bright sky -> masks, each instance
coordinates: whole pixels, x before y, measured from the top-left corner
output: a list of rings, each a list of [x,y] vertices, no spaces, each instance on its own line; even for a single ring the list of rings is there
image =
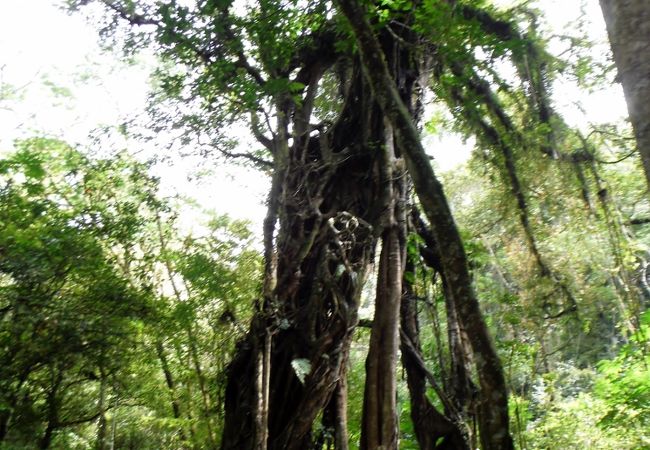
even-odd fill
[[[144,57],[136,64],[129,64],[115,56],[102,53],[98,44],[97,31],[86,23],[82,15],[70,15],[55,6],[58,2],[54,0],[2,0],[2,13],[0,17],[0,86],[9,84],[20,88],[18,99],[0,102],[0,152],[9,150],[13,139],[41,134],[63,138],[68,142],[85,146],[90,144],[89,133],[101,126],[116,126],[129,117],[143,113],[149,88],[148,80],[151,63]],[[248,219],[260,224],[263,211],[261,206],[267,188],[259,175],[240,168],[222,168],[199,180],[195,175],[197,160],[175,158],[173,165],[158,165],[155,172],[162,180],[163,192],[167,195],[178,194],[194,198],[207,209],[214,209],[221,213],[227,212],[235,218]],[[130,151],[142,151],[142,144],[135,142],[117,142],[121,146],[128,146]],[[156,151],[144,148],[144,153]]]
[[[140,111],[146,98],[148,74],[142,68],[115,63],[114,57],[100,54],[97,44],[97,32],[85,24],[81,16],[69,16],[54,6],[52,0],[4,0],[0,17],[0,81],[19,87],[24,98],[3,106],[14,111],[0,110],[2,127],[1,142],[5,144],[14,138],[37,131],[63,136],[73,142],[85,142],[89,131],[99,125],[114,125],[119,123],[119,116]],[[63,89],[60,93],[48,87],[48,83]],[[69,90],[72,98],[66,96],[65,90]]]
[[[145,57],[137,64],[130,65],[100,51],[97,41],[97,32],[79,15],[70,16],[56,7],[56,0],[2,0],[2,13],[0,17],[0,93],[7,84],[20,88],[20,98],[0,101],[0,152],[9,149],[14,139],[43,133],[63,138],[68,142],[89,145],[88,134],[98,126],[115,126],[128,117],[142,112],[146,101],[150,63]],[[238,218],[247,218],[260,225],[263,210],[260,206],[267,188],[260,176],[245,170],[220,168],[198,183],[188,181],[195,163],[176,159],[173,166],[159,167],[157,171],[168,193],[178,192],[195,198],[202,204]],[[581,95],[570,82],[555,86],[556,106],[571,124],[587,129],[589,123],[618,120],[626,114],[622,91],[618,85],[604,91]],[[570,23],[579,17],[582,3],[589,19],[589,37],[606,43],[603,21],[597,0],[541,0],[550,28],[559,34],[576,26]],[[446,135],[425,140],[440,170],[448,170],[467,159],[470,149],[457,136]],[[604,44],[597,52],[605,54],[608,48]],[[583,112],[574,104],[578,99],[582,104]],[[132,150],[141,144],[128,143]],[[510,0],[498,0],[505,5]]]

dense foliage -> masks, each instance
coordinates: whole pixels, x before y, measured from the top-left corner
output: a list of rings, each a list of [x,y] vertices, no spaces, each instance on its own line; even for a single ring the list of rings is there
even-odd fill
[[[2,352],[0,422],[2,448],[101,448],[110,441],[118,448],[175,448],[191,435],[194,444],[202,446],[214,439],[214,428],[219,421],[222,372],[258,291],[259,256],[250,246],[250,234],[244,225],[219,216],[206,222],[204,236],[187,237],[176,227],[174,205],[157,197],[157,181],[147,174],[148,168],[123,154],[110,159],[92,159],[58,140],[36,138],[17,143],[16,152],[1,160],[0,263],[2,278],[0,297]]]
[[[544,18],[526,3],[503,11],[482,0],[286,2],[75,0],[69,8],[94,13],[104,42],[129,53],[152,47],[160,58],[150,107],[151,123],[140,135],[173,137],[167,148],[183,146],[244,161],[269,178],[268,210],[262,231],[162,195],[149,167],[126,152],[99,158],[52,138],[21,139],[0,161],[0,449],[44,448],[241,449],[499,449],[650,448],[650,276],[650,202],[631,135],[624,124],[595,124],[588,132],[572,128],[554,107],[553,82],[568,77],[591,89],[609,83],[608,73],[590,59],[591,44],[582,36],[562,36],[570,45],[561,56],[552,56],[539,24]],[[420,135],[452,132],[476,143],[470,160],[437,181],[423,150]],[[196,215],[191,231],[179,225],[186,214]],[[241,146],[245,129],[258,142]]]

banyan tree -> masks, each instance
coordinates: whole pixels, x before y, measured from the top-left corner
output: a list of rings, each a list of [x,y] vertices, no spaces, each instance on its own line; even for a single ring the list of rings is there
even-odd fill
[[[359,307],[369,276],[376,277],[373,316],[367,356],[361,439],[361,449],[397,449],[399,434],[396,407],[396,388],[399,363],[406,375],[415,435],[422,449],[512,449],[504,374],[474,290],[466,252],[446,198],[420,137],[428,101],[445,104],[460,130],[475,137],[486,161],[502,179],[539,277],[547,278],[562,299],[551,313],[560,314],[574,310],[575,298],[539,250],[531,223],[526,187],[516,165],[521,154],[534,154],[551,164],[578,158],[562,150],[567,128],[550,103],[551,59],[536,32],[534,15],[522,9],[503,13],[481,0],[334,0],[182,1],[84,0],[71,2],[74,9],[91,4],[104,11],[105,32],[127,48],[153,46],[161,59],[158,84],[166,102],[178,106],[174,124],[191,136],[208,137],[214,151],[249,162],[269,177],[270,184],[263,230],[265,272],[257,312],[226,373],[222,450],[348,448],[346,371],[352,338],[359,323]],[[420,263],[429,266],[443,284],[451,383],[442,383],[428,367],[420,347],[418,313],[410,275]],[[244,126],[257,143],[247,148],[228,146],[227,130]],[[439,401],[432,402],[427,392],[432,387]],[[415,242],[415,251],[407,251],[407,242]]]

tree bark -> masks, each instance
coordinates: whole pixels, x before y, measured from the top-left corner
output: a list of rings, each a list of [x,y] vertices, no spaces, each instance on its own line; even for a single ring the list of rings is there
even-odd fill
[[[59,419],[59,392],[63,379],[63,372],[55,363],[50,369],[51,383],[48,390],[46,398],[47,411],[46,422],[46,426],[42,437],[39,442],[39,450],[47,450],[50,446],[56,430],[60,426]]]
[[[400,244],[399,231],[396,225],[387,229],[383,236],[375,305],[375,311],[366,366],[366,375],[360,450],[392,449],[397,447],[399,435],[396,402],[396,369],[399,332],[399,311],[403,270],[402,266],[404,246]]]
[[[384,205],[382,217],[382,247],[379,264],[375,304],[375,311],[366,364],[366,378],[362,419],[361,450],[373,450],[379,448],[396,448],[399,436],[396,397],[396,369],[399,332],[399,310],[405,255],[404,181],[404,177],[396,169],[393,128],[387,123],[385,127],[385,139],[381,152],[383,156],[381,182],[384,187],[382,194]]]
[[[475,390],[471,377],[472,356],[469,338],[459,319],[456,305],[443,271],[441,264],[442,257],[439,251],[439,247],[430,230],[421,218],[417,209],[413,209],[412,218],[417,233],[423,240],[425,245],[422,252],[425,264],[438,272],[440,276],[445,300],[445,308],[447,323],[447,333],[450,356],[451,368],[450,384],[448,392],[459,416],[455,418],[459,421],[465,421],[469,419],[473,409],[472,404],[474,400],[472,394]],[[475,436],[470,436],[470,442],[474,443]]]
[[[268,449],[303,449],[312,447],[312,424],[328,404],[340,380],[344,377],[349,345],[356,322],[360,294],[366,270],[373,257],[380,206],[379,160],[376,146],[383,138],[383,118],[378,106],[367,101],[369,91],[356,61],[347,99],[339,120],[328,129],[312,135],[304,104],[296,112],[287,107],[281,115],[281,129],[290,126],[286,119],[304,116],[294,127],[289,145],[289,133],[276,132],[276,147],[281,149],[274,178],[282,183],[273,186],[274,199],[269,199],[269,205],[277,209],[277,235],[266,257],[277,259],[275,267],[269,264],[267,278],[272,277],[277,281],[268,284],[265,298],[246,338],[238,346],[237,352],[229,367],[225,401],[226,412],[222,448],[242,450],[254,448],[257,433],[255,419],[259,397],[256,391],[256,375],[259,371],[258,354],[263,348],[267,333],[272,333],[273,341],[268,366],[270,370],[268,396]],[[308,362],[310,370],[301,380],[294,369],[296,362]],[[272,229],[270,218],[264,228]]]
[[[105,450],[106,430],[106,399],[107,377],[102,367],[100,367],[100,385],[98,402],[99,420],[98,418],[96,441],[95,446],[96,450]]]
[[[402,364],[406,372],[407,382],[411,406],[411,417],[417,440],[421,450],[469,450],[469,445],[463,434],[459,425],[436,409],[427,396],[426,376],[421,369],[418,363],[418,356],[414,352],[419,353],[419,360],[423,360],[421,351],[417,310],[411,285],[404,281],[404,291],[400,310],[402,335],[401,342]],[[411,263],[407,262],[407,271],[413,273],[414,269]]]
[[[615,63],[618,70],[618,76],[622,84],[630,118],[633,128],[647,183],[650,188],[650,8],[646,0],[599,0],[605,21]]]
[[[321,450],[324,444],[328,450],[333,446],[334,450],[349,450],[348,437],[348,420],[347,416],[348,396],[347,371],[347,367],[344,367],[331,398],[323,414],[323,419],[322,424],[327,437],[318,442],[314,449]]]
[[[181,419],[181,408],[177,397],[176,386],[165,352],[163,344],[159,339],[155,344],[156,348],[156,352],[161,365],[169,393],[173,417],[176,419]],[[181,426],[179,429],[179,435],[182,442],[185,443],[187,439]]]
[[[458,314],[470,337],[476,361],[478,375],[481,386],[481,411],[480,431],[483,450],[509,450],[515,448],[509,432],[507,393],[502,367],[483,318],[473,288],[463,245],[441,185],[435,176],[429,160],[420,141],[418,132],[406,107],[401,99],[389,72],[385,57],[368,21],[365,12],[355,0],[337,0],[340,8],[350,22],[360,48],[366,76],[369,80],[375,97],[395,130],[398,144],[403,153],[417,194],[433,228],[434,235],[440,246],[443,270],[458,309]]]

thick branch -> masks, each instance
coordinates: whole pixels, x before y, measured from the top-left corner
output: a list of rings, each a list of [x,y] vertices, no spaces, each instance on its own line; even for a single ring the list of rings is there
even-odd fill
[[[106,0],[102,0],[102,3],[107,7],[117,13],[119,17],[127,21],[132,25],[139,26],[151,25],[155,26],[159,26],[160,24],[157,20],[138,14],[129,12],[122,6],[118,3],[114,1]]]
[[[640,217],[638,218],[634,218],[627,221],[627,224],[632,225],[642,225],[649,224],[650,222],[650,217]]]
[[[224,148],[219,148],[219,152],[225,156],[231,158],[242,158],[247,159],[251,161],[262,168],[269,169],[273,168],[274,166],[273,162],[253,155],[249,153],[244,153],[232,152],[228,150],[222,149]]]
[[[509,450],[514,448],[509,432],[506,385],[500,361],[492,344],[473,289],[463,245],[441,185],[435,175],[422,145],[416,128],[405,105],[402,101],[388,70],[385,57],[362,8],[355,0],[337,0],[340,8],[350,22],[360,48],[366,75],[372,87],[376,99],[394,127],[418,196],[433,227],[434,236],[441,247],[442,264],[461,317],[471,337],[472,346],[476,355],[478,373],[481,384],[483,398],[481,428],[481,437],[484,450],[502,449]]]
[[[173,29],[170,29],[169,25],[159,20],[129,11],[117,2],[112,0],[100,0],[106,7],[113,11],[122,19],[134,26],[154,26],[167,32],[173,35],[178,43],[187,46],[204,64],[208,65],[225,56],[222,51],[211,51],[207,49],[196,47],[193,42],[181,33]],[[235,57],[234,66],[242,69],[253,78],[258,85],[262,86],[266,82],[259,69],[250,64],[241,48],[233,51]],[[225,38],[233,42],[237,42],[238,40],[230,28],[228,19],[229,15],[227,11],[222,11],[222,24],[224,27],[223,33]]]

